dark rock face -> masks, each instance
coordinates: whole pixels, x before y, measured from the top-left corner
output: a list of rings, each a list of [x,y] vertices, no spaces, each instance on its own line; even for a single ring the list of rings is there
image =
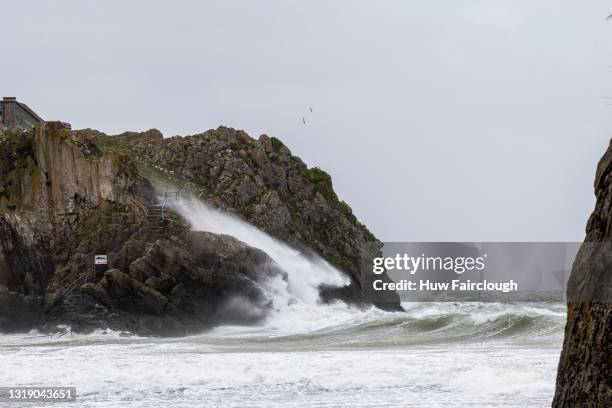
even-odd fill
[[[568,305],[568,319],[565,334],[565,340],[558,371],[557,384],[553,406],[558,407],[574,406],[595,407],[609,407],[612,403],[612,371],[610,359],[612,351],[611,341],[612,335],[611,323],[612,319],[612,308],[610,304],[594,303],[577,303]]]
[[[33,251],[31,251],[18,234],[12,227],[5,218],[0,217],[0,288],[4,287],[26,295],[40,295],[44,291],[46,286],[53,274],[53,264],[48,254],[48,249],[44,243],[37,243],[33,245]]]
[[[42,304],[41,299],[30,295],[25,297],[12,293],[4,291],[0,291],[0,333],[24,332],[29,330],[37,325],[42,311]]]
[[[80,290],[113,311],[113,317],[105,322],[107,326],[119,330],[127,330],[141,334],[170,335],[184,335],[211,327],[221,322],[251,324],[264,317],[271,303],[261,288],[270,278],[284,277],[274,262],[262,251],[249,247],[233,237],[202,232],[187,232],[182,239],[160,240],[147,244],[141,255],[131,263],[127,272],[114,268],[107,270],[100,281],[83,285]],[[76,322],[85,326],[93,322]],[[135,246],[129,240],[124,246]]]
[[[553,407],[612,407],[612,256],[611,245],[597,245],[591,243],[612,241],[612,144],[599,162],[595,181],[596,207],[588,222],[586,239],[575,260],[568,286],[568,315],[564,343],[558,370],[556,390],[553,403]]]

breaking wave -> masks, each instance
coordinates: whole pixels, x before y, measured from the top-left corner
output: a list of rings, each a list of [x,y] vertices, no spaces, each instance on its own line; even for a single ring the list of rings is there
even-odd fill
[[[487,340],[505,340],[550,341],[552,336],[556,341],[561,338],[565,319],[565,305],[558,303],[510,304],[488,303],[404,303],[405,312],[387,312],[372,308],[355,308],[340,302],[328,305],[319,303],[318,289],[321,284],[338,286],[348,283],[343,274],[321,258],[303,254],[245,222],[208,206],[199,199],[191,197],[181,199],[173,204],[174,208],[189,221],[194,229],[230,235],[267,253],[287,274],[287,282],[279,280],[266,287],[274,305],[274,310],[264,324],[259,326],[221,326],[205,336],[218,337],[261,338],[257,343],[294,341],[298,339],[307,340],[308,346],[319,347],[321,342],[338,347],[350,347],[355,344],[380,347],[472,341],[476,339]]]
[[[327,305],[318,303],[318,286],[322,283],[340,285],[345,282],[343,275],[322,259],[307,256],[243,222],[206,206],[197,200],[181,200],[175,207],[198,229],[228,234],[265,251],[287,272],[287,281],[280,279],[267,287],[275,309],[264,324],[249,327],[223,326],[206,333],[182,338],[145,338],[109,331],[98,331],[89,335],[70,334],[50,337],[37,333],[0,336],[0,384],[34,386],[54,384],[60,377],[65,385],[77,386],[80,407],[124,407],[127,400],[148,408],[200,406],[204,400],[209,406],[236,406],[269,407],[339,406],[368,407],[474,406],[487,407],[551,406],[566,313],[562,303],[403,303],[405,312],[387,312],[374,308],[354,308],[339,302]]]
[[[287,275],[286,283],[277,282],[271,286],[271,296],[275,302],[275,306],[280,307],[287,303],[298,302],[308,305],[316,305],[319,299],[319,285],[342,286],[348,282],[342,273],[321,258],[314,255],[306,255],[274,238],[250,224],[208,206],[195,197],[182,198],[172,204],[173,208],[179,212],[191,225],[194,230],[230,235],[251,246],[260,249],[269,255]]]

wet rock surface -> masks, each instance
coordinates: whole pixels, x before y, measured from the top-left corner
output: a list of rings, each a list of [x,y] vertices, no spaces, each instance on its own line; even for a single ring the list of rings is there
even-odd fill
[[[5,290],[0,287],[0,333],[6,333],[23,332],[28,331],[37,326],[40,320],[42,313],[42,299],[32,296],[22,296]]]
[[[160,240],[148,244],[141,255],[132,262],[127,272],[113,267],[105,272],[96,283],[85,283],[79,290],[94,299],[108,310],[113,312],[112,318],[106,318],[105,325],[116,330],[126,330],[142,334],[169,335],[184,335],[200,331],[220,323],[252,324],[265,317],[271,301],[261,289],[261,285],[273,278],[283,278],[281,271],[265,253],[250,247],[229,236],[198,232],[188,232],[182,240],[175,237],[169,240]],[[83,327],[92,322],[83,322]]]

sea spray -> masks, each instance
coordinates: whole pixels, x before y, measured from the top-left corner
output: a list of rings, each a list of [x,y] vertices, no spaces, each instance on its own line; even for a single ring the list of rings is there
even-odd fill
[[[253,247],[260,249],[269,255],[287,275],[287,282],[282,282],[278,280],[268,283],[267,287],[273,296],[275,307],[280,307],[284,304],[299,302],[307,306],[316,306],[319,300],[319,289],[320,285],[335,286],[341,286],[348,283],[348,278],[326,261],[315,255],[306,255],[274,238],[250,224],[210,207],[195,197],[184,197],[172,203],[173,208],[181,214],[191,225],[194,230],[208,231],[213,233],[230,235]]]
[[[386,343],[382,340],[397,331],[401,341],[392,337],[388,340],[395,345],[404,344],[408,346],[482,340],[490,337],[503,338],[507,335],[518,335],[526,340],[540,338],[545,344],[552,335],[557,343],[561,337],[566,307],[562,304],[530,304],[510,305],[498,303],[467,302],[458,304],[452,303],[402,303],[406,312],[386,312],[373,307],[355,308],[340,302],[328,305],[320,304],[318,293],[319,284],[342,285],[348,282],[342,273],[320,258],[303,254],[247,223],[213,208],[195,198],[187,197],[172,203],[173,207],[191,224],[193,229],[231,235],[242,241],[267,253],[287,273],[287,281],[277,280],[269,283],[266,288],[275,308],[263,325],[246,327],[228,326],[219,327],[208,333],[209,336],[262,336],[266,337],[302,334],[307,333],[335,337],[344,332],[351,339],[366,336],[377,344]],[[525,315],[535,326],[524,327],[527,333],[515,330],[515,323],[525,320]]]

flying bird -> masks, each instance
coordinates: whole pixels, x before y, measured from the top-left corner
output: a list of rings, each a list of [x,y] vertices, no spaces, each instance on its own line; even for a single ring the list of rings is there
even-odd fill
[[[311,114],[313,111],[312,107],[311,106],[310,109],[309,107]]]
[[[304,118],[302,118],[303,124],[306,124],[306,122]]]

